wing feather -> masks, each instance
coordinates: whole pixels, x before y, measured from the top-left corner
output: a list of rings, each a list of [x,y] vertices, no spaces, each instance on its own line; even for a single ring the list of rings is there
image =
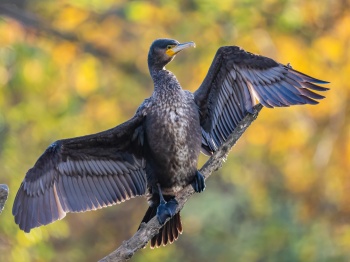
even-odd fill
[[[112,129],[94,135],[57,141],[50,146],[27,173],[20,187],[15,199],[12,211],[16,222],[23,231],[28,232],[33,228],[51,223],[64,217],[67,212],[80,212],[97,209],[119,203],[136,196],[144,195],[147,190],[145,168],[145,161],[139,148],[139,134],[144,134],[138,130],[135,136],[134,131],[142,127],[143,116],[135,115],[135,117],[123,124]]]
[[[251,113],[254,106],[258,101],[264,106],[269,108],[278,107],[287,107],[291,105],[312,104],[317,104],[319,100],[325,97],[312,91],[324,91],[329,90],[316,84],[326,84],[327,82],[309,76],[293,69],[291,67],[280,64],[269,58],[257,55],[247,52],[240,48],[235,46],[226,46],[219,49],[215,57],[207,75],[199,89],[194,94],[196,103],[200,112],[202,131],[202,146],[203,152],[210,153],[214,152],[223,143],[246,114]]]
[[[128,200],[129,198],[127,193],[125,189],[125,187],[121,180],[121,176],[114,176],[114,180],[115,180],[118,187],[119,189],[120,187],[120,192],[122,197],[122,201]]]

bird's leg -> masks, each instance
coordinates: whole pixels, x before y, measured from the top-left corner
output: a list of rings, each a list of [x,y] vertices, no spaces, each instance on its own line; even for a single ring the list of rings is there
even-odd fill
[[[164,205],[165,203],[166,205],[166,202],[163,196],[160,185],[161,184],[157,183],[158,191],[160,199],[160,204]]]
[[[199,193],[203,191],[204,191],[205,187],[206,187],[205,182],[204,176],[197,170],[195,176],[194,180],[192,184],[193,188],[194,188],[195,192]]]
[[[176,210],[178,203],[175,198],[171,199],[167,202],[165,200],[161,191],[160,185],[158,184],[157,183],[158,189],[158,191],[160,199],[160,203],[157,209],[157,213],[156,213],[159,223],[163,225],[165,223],[166,219],[175,215],[176,214]]]

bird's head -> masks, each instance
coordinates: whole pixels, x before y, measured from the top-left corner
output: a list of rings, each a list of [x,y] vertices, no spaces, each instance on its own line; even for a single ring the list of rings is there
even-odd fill
[[[156,39],[152,44],[149,51],[148,58],[148,64],[150,71],[155,70],[162,70],[166,64],[167,64],[174,59],[175,55],[181,51],[189,47],[195,47],[195,43],[193,42],[179,43],[178,41],[171,39]]]

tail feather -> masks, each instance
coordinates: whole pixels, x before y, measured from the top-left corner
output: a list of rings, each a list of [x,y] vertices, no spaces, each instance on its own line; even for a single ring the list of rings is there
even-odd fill
[[[177,240],[179,236],[182,232],[182,225],[181,221],[180,212],[176,214],[160,229],[160,230],[158,234],[154,236],[151,240],[151,244],[150,245],[151,249],[155,248],[156,247],[157,248],[163,245],[164,246],[168,244],[172,244],[175,240]],[[157,207],[157,206],[153,207],[149,207],[141,223],[146,223],[150,220],[156,215]]]

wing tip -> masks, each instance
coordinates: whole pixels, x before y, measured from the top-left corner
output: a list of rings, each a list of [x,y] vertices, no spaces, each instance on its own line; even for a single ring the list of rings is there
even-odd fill
[[[55,222],[55,221],[60,220],[66,216],[66,212],[62,208],[60,203],[56,192],[54,187],[52,187],[43,194],[35,195],[31,196],[26,192],[22,182],[22,184],[16,195],[12,210],[12,215],[13,213],[15,223],[26,233],[30,233],[32,229]],[[41,210],[41,213],[36,211]],[[47,202],[45,204],[45,198]]]
[[[327,84],[331,83],[328,81],[317,79],[313,77],[309,77],[312,78],[313,82],[312,80],[313,83],[323,84]]]
[[[322,80],[311,76],[303,73],[290,67],[286,66],[284,66],[288,71],[292,72],[305,80],[305,81],[320,84],[328,84],[331,82],[323,80]]]

